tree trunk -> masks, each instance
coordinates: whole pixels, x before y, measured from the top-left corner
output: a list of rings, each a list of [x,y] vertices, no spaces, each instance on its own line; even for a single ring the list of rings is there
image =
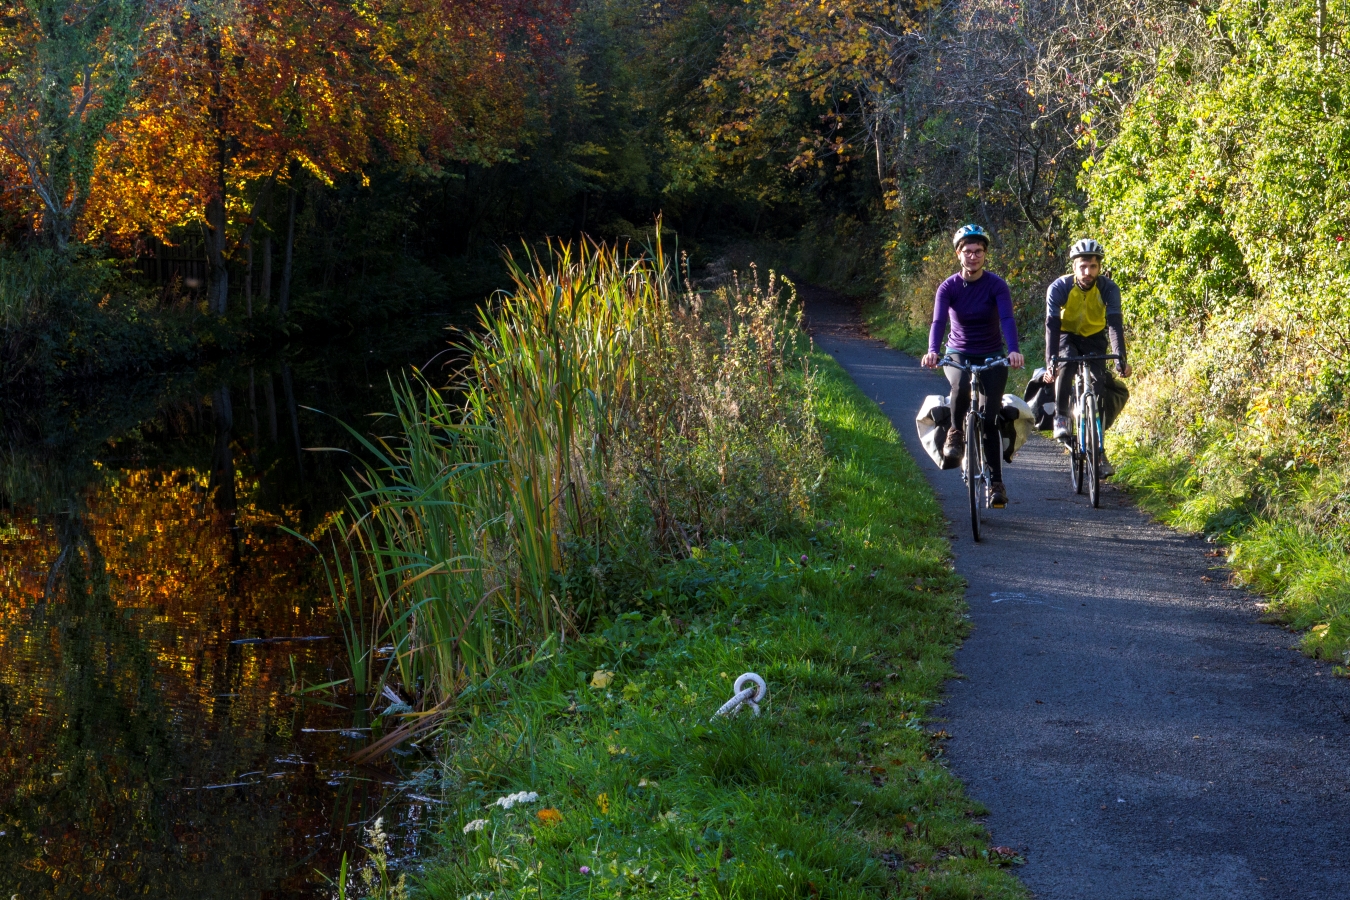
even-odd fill
[[[304,475],[303,452],[298,419],[298,409],[295,397],[291,372],[288,364],[283,362],[281,369],[282,383],[286,405],[290,416],[294,451],[296,460],[299,485],[302,491],[304,487]]]
[[[284,320],[287,316],[289,307],[290,291],[293,268],[293,251],[297,198],[294,184],[292,183],[288,198],[288,210],[287,231],[285,244],[283,265],[279,295],[279,313]]]
[[[249,366],[249,397],[252,431],[251,453],[256,466],[258,455],[258,450],[261,444],[256,393],[255,371],[253,366]]]
[[[261,279],[259,295],[261,303],[265,306],[270,305],[272,277],[272,241],[271,234],[267,233],[263,238]]]
[[[278,443],[278,420],[274,384],[274,376],[270,373],[266,376],[264,396],[267,402],[269,429],[272,444]]]
[[[246,304],[247,316],[250,320],[253,315],[253,299],[252,295],[253,283],[253,246],[251,237],[246,247],[246,274],[244,284],[244,293]]]
[[[975,132],[975,148],[977,188],[977,195],[980,206],[981,224],[987,228],[991,228],[991,222],[987,210],[983,185],[981,142],[981,133],[983,121],[983,115],[977,121]]]
[[[217,188],[218,194],[209,201],[207,207],[207,224],[206,245],[210,284],[208,294],[210,311],[218,316],[223,316],[227,310],[229,280],[225,257],[226,225],[226,212],[222,182]]]
[[[1327,2],[1327,0],[1318,0],[1317,13],[1317,60],[1320,65],[1323,62],[1326,51]]]
[[[208,40],[208,57],[214,71],[213,94],[211,98],[211,111],[215,132],[215,180],[214,191],[207,204],[206,216],[208,229],[206,237],[209,286],[208,291],[208,306],[218,316],[225,316],[228,300],[229,280],[225,257],[227,234],[226,186],[225,175],[228,162],[228,143],[226,137],[226,103],[221,78],[220,37],[213,35]]]

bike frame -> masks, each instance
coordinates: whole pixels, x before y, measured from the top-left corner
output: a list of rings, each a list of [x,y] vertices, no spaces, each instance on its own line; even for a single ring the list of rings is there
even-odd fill
[[[1098,361],[1119,360],[1119,354],[1095,354],[1079,356],[1051,357],[1052,364],[1059,365],[1071,362],[1077,363],[1074,376],[1073,431],[1070,447],[1071,479],[1076,493],[1081,493],[1086,481],[1091,504],[1094,508],[1100,506],[1100,469],[1104,436],[1104,423],[1100,408],[1100,395],[1098,390],[1096,373],[1090,363]]]
[[[989,493],[992,482],[992,471],[985,456],[983,433],[983,419],[976,410],[988,403],[978,376],[988,369],[1008,365],[1007,356],[991,359],[982,364],[962,362],[946,354],[938,363],[938,367],[951,367],[963,371],[969,379],[971,400],[965,423],[966,450],[962,466],[962,478],[967,487],[973,537],[977,543],[980,539],[979,505],[983,504],[987,509],[989,504]]]

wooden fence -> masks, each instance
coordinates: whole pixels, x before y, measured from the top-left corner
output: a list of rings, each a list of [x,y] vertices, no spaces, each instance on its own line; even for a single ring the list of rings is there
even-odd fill
[[[174,245],[166,244],[152,237],[148,242],[149,255],[142,256],[139,261],[142,272],[150,279],[160,284],[171,282],[177,277],[185,287],[194,289],[205,285],[207,278],[207,263],[204,243],[200,241],[187,241]]]

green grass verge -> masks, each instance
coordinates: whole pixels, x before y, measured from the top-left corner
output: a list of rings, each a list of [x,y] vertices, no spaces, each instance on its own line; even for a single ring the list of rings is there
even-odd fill
[[[864,306],[863,321],[869,333],[894,348],[915,356],[922,356],[927,351],[928,327],[916,328],[894,314],[883,299]]]
[[[1323,532],[1280,516],[1281,507],[1287,505],[1305,519],[1311,510],[1332,509],[1343,500],[1338,477],[1320,479],[1315,475],[1284,476],[1279,492],[1280,502],[1268,502],[1274,491],[1257,489],[1261,476],[1236,463],[1211,467],[1227,473],[1225,478],[1206,478],[1194,459],[1165,453],[1147,442],[1132,439],[1128,434],[1108,436],[1112,457],[1118,468],[1114,481],[1132,492],[1140,506],[1168,525],[1186,531],[1207,534],[1226,549],[1226,560],[1237,582],[1270,598],[1267,618],[1303,633],[1300,646],[1309,655],[1342,663],[1333,669],[1337,675],[1350,676],[1350,537],[1342,529]],[[1268,498],[1264,504],[1255,500],[1262,493]]]
[[[482,706],[448,740],[442,771],[451,805],[419,882],[424,895],[437,898],[492,897],[837,897],[1014,898],[1026,894],[1005,866],[1015,861],[989,848],[980,813],[942,763],[944,734],[925,722],[951,669],[952,652],[966,629],[962,583],[950,568],[943,518],[933,495],[885,417],[829,358],[818,354],[822,411],[833,465],[816,527],[787,539],[721,546],[659,571],[634,612],[612,619]],[[745,670],[765,676],[770,692],[761,717],[709,720]],[[538,792],[538,801],[504,810],[493,801],[518,790]]]

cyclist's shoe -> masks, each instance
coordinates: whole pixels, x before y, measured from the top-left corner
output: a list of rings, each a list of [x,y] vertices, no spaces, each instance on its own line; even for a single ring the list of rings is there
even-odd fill
[[[1109,478],[1115,474],[1115,467],[1109,462],[1103,450],[1100,456],[1100,460],[1098,470],[1100,477],[1105,478]]]
[[[1071,438],[1070,427],[1070,421],[1068,417],[1056,415],[1053,422],[1053,435],[1055,439],[1065,443],[1069,443]]]
[[[946,439],[943,448],[943,456],[948,459],[953,460],[961,458],[965,451],[965,443],[966,441],[963,429],[952,428],[947,433]]]
[[[989,503],[990,507],[1000,509],[1006,507],[1008,500],[1006,490],[1004,484],[996,481],[991,483],[989,493]]]

